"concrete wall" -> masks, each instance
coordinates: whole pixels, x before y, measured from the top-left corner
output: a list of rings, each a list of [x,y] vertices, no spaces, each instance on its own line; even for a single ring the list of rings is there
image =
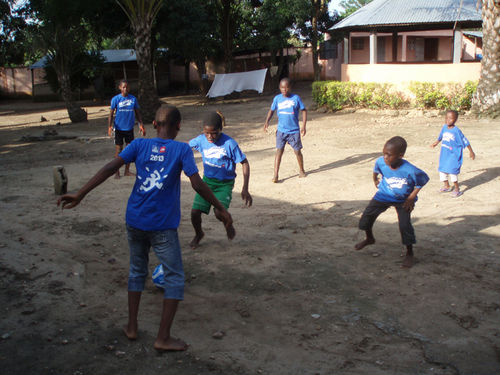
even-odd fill
[[[448,63],[432,64],[342,64],[342,82],[368,82],[389,83],[395,85],[397,90],[405,92],[405,83],[410,81],[429,82],[459,82],[464,83],[470,80],[479,80],[481,62],[470,62],[458,64]]]
[[[0,68],[0,96],[7,97],[11,97],[30,96],[32,92],[31,73],[27,67],[18,67],[16,68]]]

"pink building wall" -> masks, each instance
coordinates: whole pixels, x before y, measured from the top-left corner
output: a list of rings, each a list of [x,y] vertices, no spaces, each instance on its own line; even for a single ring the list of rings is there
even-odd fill
[[[448,63],[433,64],[342,64],[342,81],[361,82],[368,82],[389,83],[394,85],[398,91],[406,92],[405,86],[409,81],[429,82],[459,82],[464,83],[470,80],[474,81],[479,79],[481,62],[469,62],[458,64]]]
[[[32,95],[32,90],[31,73],[29,69],[25,67],[19,67],[15,68],[0,68],[0,90],[2,95],[16,97],[14,96]]]

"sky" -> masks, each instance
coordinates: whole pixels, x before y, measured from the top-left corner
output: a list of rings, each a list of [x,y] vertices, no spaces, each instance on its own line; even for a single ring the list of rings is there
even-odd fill
[[[340,12],[340,11],[344,9],[340,7],[339,4],[341,0],[332,0],[328,5],[330,11],[332,10],[336,10]]]

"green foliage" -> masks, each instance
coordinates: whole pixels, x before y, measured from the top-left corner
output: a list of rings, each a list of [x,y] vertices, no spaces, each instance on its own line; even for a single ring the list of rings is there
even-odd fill
[[[466,110],[470,109],[473,95],[477,88],[477,82],[469,81],[464,84],[452,82],[443,83],[441,82],[434,83],[428,82],[418,82],[412,81],[408,84],[408,88],[412,94],[412,101],[414,106],[418,108],[434,108],[443,109]]]
[[[91,86],[96,78],[97,78],[102,74],[104,67],[104,57],[98,52],[90,52],[92,53],[81,52],[75,56],[75,58],[71,63],[70,72],[71,70],[70,83],[71,91],[76,92],[80,92]],[[55,93],[60,93],[60,86],[57,74],[55,69],[49,62],[44,68],[45,76],[43,77],[48,83],[51,89]]]
[[[404,103],[401,94],[392,90],[392,85],[384,83],[365,83],[329,81],[323,81],[319,82],[314,82],[312,86],[312,96],[314,101],[320,106],[326,106],[334,110],[339,110],[346,106],[360,106],[370,108],[400,108]]]
[[[393,85],[385,83],[323,81],[312,83],[312,97],[319,107],[326,106],[333,110],[339,110],[347,106],[374,108],[398,108],[409,105],[419,108],[427,108],[465,110],[470,110],[473,95],[476,91],[478,82],[469,81],[464,84],[453,82],[442,83],[418,82],[413,81],[408,84],[408,88],[411,93],[411,98],[410,102],[405,101],[403,93],[395,91]]]
[[[339,4],[344,10],[341,15],[344,18],[357,11],[357,10],[371,2],[373,0],[344,0],[339,3]]]

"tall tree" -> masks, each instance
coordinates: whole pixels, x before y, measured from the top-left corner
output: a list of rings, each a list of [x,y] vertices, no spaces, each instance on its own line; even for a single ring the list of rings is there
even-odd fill
[[[189,67],[190,62],[195,62],[200,80],[202,93],[206,95],[208,88],[202,78],[206,71],[206,64],[207,60],[220,50],[220,38],[217,31],[217,23],[215,17],[210,16],[213,12],[212,3],[195,0],[166,0],[165,5],[158,16],[163,20],[158,26],[158,43],[166,51],[161,54],[165,57],[174,60],[176,64]],[[189,74],[185,74],[185,91],[189,91]]]
[[[23,17],[14,10],[12,8],[15,2],[14,0],[0,0],[0,66],[17,65],[22,65],[24,62],[26,49],[28,43],[27,36],[25,32],[27,27],[26,23]]]
[[[71,77],[79,67],[77,57],[82,53],[86,52],[86,44],[89,37],[89,33],[83,17],[84,11],[84,2],[75,0],[70,2],[63,0],[31,0],[27,5],[32,16],[36,21],[30,29],[35,42],[47,57],[47,64],[53,67],[57,76],[62,96],[67,108],[70,119],[73,123],[87,121],[87,113],[75,102],[71,90]]]
[[[341,15],[344,18],[348,16],[364,6],[371,2],[373,0],[344,0],[339,3],[339,4],[344,10]]]
[[[500,116],[500,71],[499,67],[500,55],[500,0],[479,0],[482,8],[483,26],[483,57],[481,61],[481,67],[480,78],[477,90],[473,97],[472,108],[472,112],[478,115],[495,118]]]
[[[161,105],[158,96],[154,83],[152,59],[152,35],[151,30],[156,17],[163,4],[163,0],[116,0],[126,14],[129,19],[131,28],[135,38],[135,48],[139,70],[139,91],[138,100],[140,107],[141,116],[144,122],[151,123],[154,119],[156,111]]]

